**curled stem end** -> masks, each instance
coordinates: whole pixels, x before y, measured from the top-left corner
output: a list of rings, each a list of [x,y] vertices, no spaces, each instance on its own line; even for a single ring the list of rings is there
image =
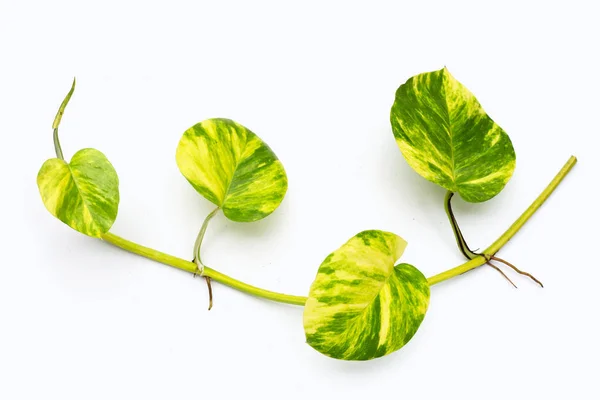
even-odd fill
[[[66,107],[75,89],[76,83],[76,79],[74,78],[71,88],[62,102],[56,115],[52,125],[53,133],[53,138],[56,156],[56,157],[64,161],[64,158],[59,139],[58,132],[58,128],[60,124],[63,115]]]

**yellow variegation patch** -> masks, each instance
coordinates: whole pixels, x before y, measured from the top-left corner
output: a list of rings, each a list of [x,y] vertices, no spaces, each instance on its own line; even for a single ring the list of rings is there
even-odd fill
[[[391,112],[391,124],[398,145],[409,165],[423,177],[453,192],[459,193],[467,202],[480,202],[488,200],[500,192],[511,177],[515,167],[515,153],[510,139],[504,130],[487,115],[473,94],[459,82],[445,69],[421,74],[411,78],[398,88]]]
[[[225,216],[234,221],[247,222],[259,220],[271,214],[280,204],[287,190],[287,177],[283,166],[271,149],[255,134],[243,126],[229,119],[209,119],[195,125],[186,131],[180,141],[175,154],[178,166],[183,175],[201,195],[223,209]]]
[[[83,149],[75,154],[69,164],[58,158],[48,159],[42,166],[37,177],[37,182],[44,205],[54,216],[77,231],[93,237],[100,237],[109,230],[116,218],[118,209],[119,197],[117,174],[110,162],[100,151],[93,149]]]
[[[408,264],[394,265],[405,249],[407,243],[395,234],[374,230],[360,232],[324,260],[312,285],[304,311],[304,326],[308,344],[320,352],[333,358],[349,360],[366,360],[386,355],[399,349],[411,339],[421,323],[428,308],[430,291],[426,279],[420,271]]]

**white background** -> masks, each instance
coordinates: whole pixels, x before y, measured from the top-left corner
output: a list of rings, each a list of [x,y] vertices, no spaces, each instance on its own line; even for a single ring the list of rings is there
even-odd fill
[[[400,2],[355,4],[351,2],[250,2],[0,1],[0,74],[2,257],[0,264],[0,399],[71,399],[372,398],[385,395],[394,398],[599,398],[598,254],[598,117],[600,110],[599,14],[593,2]],[[284,202],[272,216],[252,224],[231,223],[220,214],[210,225],[202,255],[210,266],[252,284],[287,293],[305,295],[324,257],[362,229],[384,229],[402,235],[410,244],[402,260],[413,264],[429,276],[462,263],[442,207],[444,192],[409,169],[395,143],[388,119],[396,87],[415,74],[445,66],[477,96],[488,113],[509,133],[517,153],[517,169],[503,193],[482,205],[455,201],[456,214],[472,247],[486,247],[530,204],[572,153],[581,161],[545,205],[499,254],[544,281],[544,289],[510,272],[519,289],[515,291],[497,272],[485,267],[434,287],[427,317],[411,343],[391,356],[368,362],[343,362],[324,357],[305,344],[301,308],[256,299],[214,283],[215,307],[208,313],[204,281],[78,234],[49,215],[42,203],[34,180],[40,165],[53,155],[51,122],[75,75],[79,84],[61,124],[62,145],[67,159],[79,148],[94,147],[105,153],[119,173],[121,199],[118,218],[111,232],[178,256],[190,258],[197,229],[213,205],[199,196],[179,173],[174,156],[179,137],[190,126],[209,117],[230,117],[252,129],[270,145],[286,166],[290,185]]]

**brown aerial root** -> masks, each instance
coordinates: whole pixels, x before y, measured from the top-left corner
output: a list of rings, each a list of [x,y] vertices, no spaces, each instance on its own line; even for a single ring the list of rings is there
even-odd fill
[[[523,271],[519,269],[514,265],[507,261],[498,257],[492,256],[491,255],[490,259],[502,263],[511,268],[516,272],[520,274],[528,277],[534,281],[543,288],[544,287],[541,281],[540,281],[531,274],[527,272]]]
[[[197,266],[196,270],[193,275],[194,278],[199,275],[205,278],[206,284],[207,284],[209,299],[209,304],[208,308],[209,312],[212,309],[213,305],[213,294],[212,289],[211,278],[207,276],[202,275],[199,268]],[[195,263],[195,260],[191,261]]]
[[[511,283],[514,288],[518,288],[514,283],[500,268],[493,264],[489,261],[486,262],[486,263],[497,271],[507,280]]]
[[[516,289],[517,287],[507,276],[499,267],[491,263],[492,260],[499,262],[509,267],[519,274],[526,276],[533,280],[543,288],[543,283],[529,273],[521,270],[511,263],[501,258],[493,256],[481,254],[486,259],[486,263],[493,268],[503,275],[505,279],[507,279]]]
[[[207,284],[209,297],[209,306],[208,308],[209,312],[212,308],[213,304],[213,296],[212,291],[211,278],[207,276],[204,276],[205,279]]]

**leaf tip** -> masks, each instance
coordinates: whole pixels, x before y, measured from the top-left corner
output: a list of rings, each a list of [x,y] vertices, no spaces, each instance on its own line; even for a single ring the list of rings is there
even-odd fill
[[[443,75],[447,76],[448,77],[452,77],[452,75],[449,70],[447,66],[445,64],[441,71]]]

